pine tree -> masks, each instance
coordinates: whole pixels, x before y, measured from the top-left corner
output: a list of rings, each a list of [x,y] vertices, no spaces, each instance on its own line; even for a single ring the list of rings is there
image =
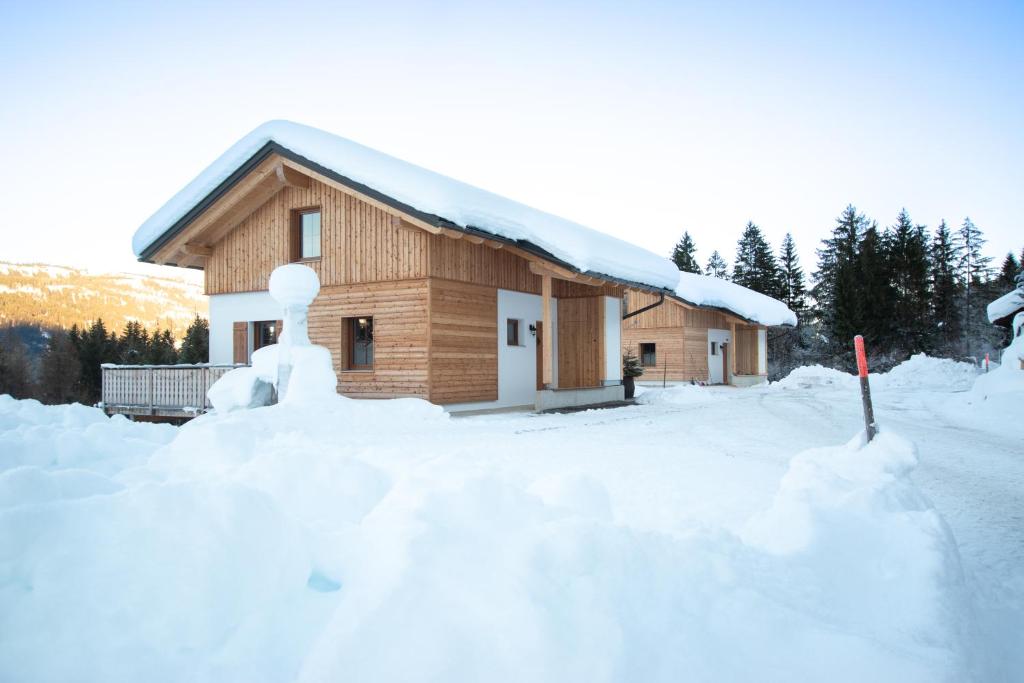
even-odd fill
[[[206,319],[200,318],[197,314],[187,330],[179,352],[179,362],[188,364],[207,363],[209,358],[209,324]]]
[[[966,347],[965,351],[969,354],[977,350],[978,340],[986,337],[987,318],[981,308],[978,295],[989,279],[991,257],[983,256],[981,249],[986,242],[980,229],[967,217],[964,221],[958,233],[958,243],[961,249],[958,271],[963,285],[963,316]]]
[[[856,281],[858,292],[851,302],[851,309],[846,319],[850,326],[842,331],[841,337],[848,343],[857,334],[863,334],[869,349],[877,351],[889,349],[897,341],[894,331],[893,313],[894,291],[891,285],[884,249],[883,241],[876,224],[872,223],[865,229],[858,248],[856,267]]]
[[[860,288],[857,279],[857,259],[860,242],[867,225],[867,220],[863,214],[858,214],[854,206],[848,205],[837,219],[830,238],[823,240],[822,247],[817,250],[818,262],[812,294],[817,304],[817,314],[821,322],[822,331],[826,336],[831,352],[841,354],[848,365],[850,337],[859,332],[859,303]]]
[[[758,226],[749,221],[737,245],[736,259],[734,263],[732,281],[740,285],[773,297],[779,297],[782,287],[778,265],[771,247],[765,239]]]
[[[958,265],[960,258],[954,238],[943,219],[937,228],[931,244],[931,313],[930,318],[932,326],[933,346],[944,354],[949,355],[956,353],[961,339],[961,314],[958,303],[960,289],[957,274]]]
[[[39,399],[46,404],[61,404],[74,402],[80,400],[80,384],[81,366],[71,337],[68,333],[58,330],[52,333],[40,363]]]
[[[883,242],[883,252],[888,280],[892,290],[890,305],[893,343],[898,344],[906,351],[912,354],[926,350],[930,342],[929,299],[929,269],[927,240],[924,226],[914,226],[906,210],[902,209],[898,215],[896,223],[885,231]]]
[[[150,341],[149,334],[138,321],[129,321],[125,326],[121,336],[118,340],[118,363],[126,365],[142,364],[149,353]]]
[[[1001,266],[998,282],[1009,289],[1013,289],[1015,285],[1015,280],[1021,269],[1021,265],[1012,252],[1008,252]]]
[[[146,360],[146,364],[159,365],[171,365],[177,362],[178,356],[171,331],[168,329],[161,331],[158,327],[152,335]]]
[[[101,389],[101,364],[106,363],[116,363],[118,359],[118,339],[114,333],[108,333],[102,319],[96,319],[88,329],[80,332],[75,327],[70,338],[76,349],[80,364],[80,387],[83,400],[88,404],[99,402]]]
[[[694,243],[687,230],[681,239],[675,246],[671,255],[671,259],[680,271],[701,274],[701,269],[697,262],[695,255],[696,248]]]
[[[790,233],[786,233],[780,249],[779,264],[781,287],[781,299],[798,317],[798,321],[802,322],[806,308],[806,290],[803,271],[800,265],[795,243]]]
[[[32,366],[25,344],[14,327],[9,324],[5,327],[0,329],[0,395],[8,394],[17,399],[30,398],[34,392]]]
[[[729,279],[728,265],[717,250],[714,250],[711,255],[706,266],[706,274],[710,276],[722,279]]]

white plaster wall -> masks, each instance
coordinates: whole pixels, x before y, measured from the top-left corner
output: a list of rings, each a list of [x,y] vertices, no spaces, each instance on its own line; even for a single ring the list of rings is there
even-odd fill
[[[763,375],[767,373],[767,338],[766,329],[758,329],[758,373]]]
[[[493,409],[520,406],[534,406],[536,399],[536,345],[539,339],[529,332],[529,326],[543,319],[542,297],[535,295],[499,289],[497,293],[498,351],[498,401],[463,403],[446,405],[445,409],[450,412]],[[551,299],[551,320],[553,335],[553,376],[556,386],[558,374],[557,299]],[[508,318],[521,319],[520,346],[507,346],[507,323]]]
[[[229,364],[233,362],[233,323],[239,321],[253,321],[274,320],[283,319],[283,309],[271,297],[268,291],[257,292],[210,295],[209,300],[210,337],[209,342],[210,362],[217,364]],[[252,335],[250,330],[249,336],[251,345]]]
[[[724,377],[722,352],[719,349],[719,355],[715,356],[711,356],[711,341],[717,341],[720,345],[727,342],[730,346],[728,353],[734,353],[730,338],[730,334],[728,330],[709,329],[706,352],[707,353],[709,373],[709,381],[714,384],[725,383],[731,378]]]
[[[604,313],[604,335],[605,365],[602,379],[604,384],[609,385],[619,384],[622,380],[621,345],[621,330],[622,324],[621,299],[614,297],[603,297]]]

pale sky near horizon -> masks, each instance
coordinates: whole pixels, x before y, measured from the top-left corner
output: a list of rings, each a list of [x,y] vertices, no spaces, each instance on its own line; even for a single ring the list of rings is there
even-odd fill
[[[0,4],[0,117],[3,259],[136,271],[130,244],[134,229],[243,134],[270,118],[286,118],[317,126],[401,158],[667,254],[685,229],[694,236],[702,265],[716,247],[730,263],[746,220],[759,223],[776,249],[786,231],[794,233],[807,273],[814,269],[814,251],[848,202],[886,226],[905,205],[915,223],[959,225],[967,215],[985,232],[995,264],[1024,247],[1024,40],[1024,3],[852,3],[837,8],[818,3],[691,6],[679,3],[337,3],[38,3]]]

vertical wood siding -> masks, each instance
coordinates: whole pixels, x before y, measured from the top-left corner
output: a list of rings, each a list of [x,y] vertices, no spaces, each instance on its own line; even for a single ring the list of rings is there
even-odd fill
[[[428,284],[426,279],[391,282],[323,287],[310,308],[308,320],[311,341],[330,349],[340,392],[350,397],[428,397]],[[343,353],[342,321],[345,317],[372,316],[374,329],[374,362],[372,370],[347,371],[342,369]]]
[[[267,290],[270,273],[275,267],[289,262],[291,254],[290,236],[291,212],[296,209],[319,206],[321,210],[321,258],[302,262],[317,272],[323,286],[422,278],[427,275],[429,235],[419,229],[403,227],[397,218],[352,196],[317,181],[311,181],[309,188],[287,188],[276,194],[216,244],[205,268],[206,294],[215,294]]]
[[[498,366],[497,293],[496,288],[432,278],[430,284],[430,401],[440,404],[498,400]]]

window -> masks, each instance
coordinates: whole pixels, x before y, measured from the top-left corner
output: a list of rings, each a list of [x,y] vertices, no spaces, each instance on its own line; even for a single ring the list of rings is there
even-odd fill
[[[257,321],[252,323],[253,327],[253,351],[277,343],[278,329],[278,325],[276,321]]]
[[[522,346],[521,335],[521,321],[517,319],[507,319],[507,346]]]
[[[345,370],[369,370],[373,369],[374,357],[373,318],[369,316],[358,316],[360,317],[344,318],[343,323],[344,327],[343,331],[346,344],[345,359]]]
[[[321,213],[319,208],[295,210],[292,215],[291,242],[292,261],[315,259],[321,257]]]
[[[640,355],[641,365],[644,367],[656,367],[656,343],[640,343]]]
[[[719,355],[719,346],[717,341],[710,341],[710,353],[713,357]]]

